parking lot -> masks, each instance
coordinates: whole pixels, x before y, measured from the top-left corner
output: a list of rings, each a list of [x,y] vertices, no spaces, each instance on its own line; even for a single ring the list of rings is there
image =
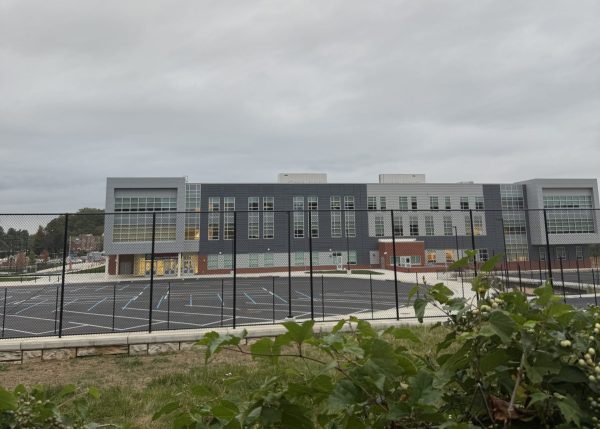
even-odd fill
[[[311,318],[311,292],[309,277],[292,278],[291,297],[286,277],[237,278],[235,312],[233,282],[231,278],[157,280],[154,284],[150,304],[150,281],[124,281],[111,283],[67,284],[64,290],[62,335],[116,332],[148,331],[150,311],[152,311],[152,330],[203,328],[233,325],[235,319],[236,326],[277,323],[289,316],[291,302],[291,314],[295,319]],[[351,315],[368,318],[392,318],[396,316],[394,282],[389,280],[330,277],[314,277],[312,296],[312,314],[317,320],[337,319]],[[0,294],[0,305],[6,309],[3,319],[2,336],[6,338],[58,335],[60,321],[60,283],[43,286],[28,285],[6,288],[6,302]],[[407,295],[412,285],[398,283],[400,307],[407,306]]]

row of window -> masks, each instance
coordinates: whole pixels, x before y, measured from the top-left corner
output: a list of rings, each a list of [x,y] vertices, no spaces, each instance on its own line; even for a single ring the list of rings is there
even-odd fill
[[[544,208],[548,209],[563,208],[592,208],[592,199],[591,195],[544,195],[543,198]]]
[[[556,260],[567,260],[567,255],[566,248],[563,246],[554,247],[554,256]],[[582,246],[575,246],[576,255],[576,259],[580,261],[584,260],[584,254]],[[544,247],[539,247],[539,261],[546,261],[547,257],[547,249]]]
[[[434,216],[424,216],[424,234],[421,234],[419,219],[417,216],[410,216],[408,220],[408,230],[406,234],[401,216],[394,216],[393,221],[393,231],[395,236],[429,236],[440,235],[451,236],[456,234],[453,223],[452,216],[443,216],[443,234],[436,234],[434,220]],[[383,215],[376,215],[374,218],[374,233],[375,237],[385,237],[385,219]],[[473,215],[473,232],[475,236],[484,235],[483,220],[483,215]],[[466,215],[464,219],[466,235],[471,235],[471,223],[470,216]]]
[[[591,233],[595,233],[594,217],[592,212],[587,210],[580,211],[561,210],[557,211],[551,211],[547,213],[548,231],[551,234]]]
[[[177,209],[177,199],[169,197],[117,197],[115,200],[115,212],[129,212],[176,211]]]
[[[325,252],[312,251],[312,260],[313,266],[350,265],[357,265],[357,250]],[[243,255],[238,255],[238,268],[243,258],[243,266],[250,268],[255,268],[274,267],[277,259],[277,266],[285,266],[288,262],[287,254],[259,253],[250,253],[246,255],[247,263]],[[207,269],[232,269],[233,265],[232,254],[212,254],[207,256]],[[310,265],[310,253],[306,252],[293,252],[291,256],[291,261],[293,266],[306,266]]]
[[[442,207],[446,210],[452,210],[451,197],[449,196],[439,197],[437,196],[429,196],[429,210],[438,210]],[[387,210],[387,196],[367,196],[367,209],[372,211],[381,210]],[[399,210],[415,210],[419,209],[416,196],[399,196],[398,204]],[[473,198],[468,197],[460,197],[459,201],[461,210],[467,210],[472,208],[470,202]],[[477,210],[484,210],[485,206],[483,196],[476,196],[474,199],[474,208]]]
[[[235,197],[208,197],[208,212],[229,211],[235,211]],[[309,211],[319,210],[318,196],[292,196],[292,207],[294,211],[304,211],[306,206]],[[262,207],[261,204],[261,197],[247,197],[247,211],[272,211],[275,209],[274,204],[274,197],[262,197]],[[330,210],[341,210],[343,205],[343,210],[355,210],[355,200],[354,196],[339,196],[330,196]],[[223,206],[220,205],[222,200]]]

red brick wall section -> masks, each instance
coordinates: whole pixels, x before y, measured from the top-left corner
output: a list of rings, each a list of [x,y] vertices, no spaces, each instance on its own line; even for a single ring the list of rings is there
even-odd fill
[[[396,257],[405,256],[420,256],[421,260],[421,266],[425,265],[425,249],[424,242],[420,241],[416,241],[412,242],[396,242]],[[389,268],[392,263],[393,251],[393,242],[379,242],[379,252],[380,258],[384,256],[384,262],[386,266],[381,268]],[[387,256],[383,254],[387,252]]]

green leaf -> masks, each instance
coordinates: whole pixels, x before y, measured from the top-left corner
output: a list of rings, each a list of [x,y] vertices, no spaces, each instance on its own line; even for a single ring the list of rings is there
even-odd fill
[[[465,257],[459,259],[448,266],[448,271],[454,271],[467,267],[469,264],[469,256],[465,256]]]
[[[421,298],[417,298],[413,304],[416,318],[417,318],[420,323],[423,323],[423,318],[425,313],[425,309],[427,305],[427,301],[426,300]]]
[[[485,354],[481,357],[480,362],[480,369],[484,374],[491,371],[495,370],[500,366],[506,365],[509,361],[509,357],[507,353],[503,350],[495,350],[494,352]]]
[[[96,387],[92,386],[88,388],[88,395],[94,399],[98,400],[100,397],[100,392]]]
[[[336,323],[336,324],[332,329],[332,333],[334,333],[334,334],[340,331],[346,323],[346,321],[347,320],[343,319]]]
[[[196,385],[191,388],[191,392],[194,396],[199,397],[203,397],[210,396],[214,393],[204,385]]]
[[[259,358],[267,359],[273,363],[277,363],[281,349],[277,342],[266,337],[258,340],[250,346],[250,350],[252,354],[253,358]]]
[[[499,253],[494,255],[485,262],[480,266],[480,272],[488,273],[492,271],[493,271],[497,264],[501,261],[503,257],[503,253]]]
[[[433,377],[431,374],[424,371],[419,371],[415,376],[410,379],[409,399],[411,403],[417,404],[432,405],[442,397],[442,391],[433,387]]]
[[[564,418],[567,423],[572,423],[579,427],[580,425],[580,417],[582,412],[577,403],[570,397],[565,397],[564,399],[558,400],[555,402]]]
[[[417,294],[419,290],[419,285],[417,285],[410,289],[410,290],[408,294],[408,302],[409,300],[409,303],[413,296]]]
[[[288,428],[311,429],[315,426],[312,421],[313,411],[306,408],[286,401],[281,407],[280,411],[282,412],[281,419],[282,427]]]
[[[237,415],[239,411],[237,405],[232,402],[225,400],[221,400],[218,404],[214,405],[211,409],[211,413],[217,418],[224,421],[229,421],[233,419]]]
[[[158,411],[153,414],[152,419],[154,421],[161,417],[161,416],[170,414],[171,413],[178,409],[179,409],[180,405],[179,402],[174,401],[176,402],[172,402],[168,403],[159,409]]]
[[[546,401],[549,397],[546,393],[542,392],[536,392],[530,395],[530,399],[528,405],[528,407],[530,407],[536,404],[536,403]]]
[[[429,289],[429,293],[434,299],[443,304],[445,304],[449,301],[450,297],[454,295],[453,291],[447,287],[442,283],[438,283]]]
[[[328,406],[331,412],[338,412],[346,410],[351,407],[360,403],[364,400],[363,392],[355,385],[350,381],[346,379],[340,379],[335,385],[331,393],[328,398]]]
[[[300,324],[290,321],[282,323],[287,330],[290,339],[299,345],[305,341],[313,336],[313,328],[315,321],[313,320],[308,320]]]
[[[404,339],[410,341],[414,343],[421,343],[420,338],[414,333],[412,329],[406,328],[390,327],[384,332],[391,335],[397,339]]]
[[[14,410],[16,406],[16,398],[14,394],[6,390],[2,387],[0,385],[0,411],[10,410]]]
[[[214,331],[212,331],[204,335],[205,336],[196,343],[198,344],[206,346],[205,359],[205,363],[207,363],[211,356],[212,356],[222,348],[225,346],[238,346],[241,340],[247,336],[247,332],[245,328],[239,335],[224,334],[220,334]]]
[[[516,325],[512,318],[505,311],[499,310],[495,310],[490,313],[489,320],[490,325],[493,330],[500,338],[505,344],[511,341],[511,334],[516,330]]]

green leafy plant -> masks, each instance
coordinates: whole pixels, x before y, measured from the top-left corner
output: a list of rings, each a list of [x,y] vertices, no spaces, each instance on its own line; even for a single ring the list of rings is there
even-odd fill
[[[0,387],[0,427],[15,429],[93,429],[107,427],[117,427],[112,425],[100,425],[93,423],[85,423],[88,411],[88,398],[99,399],[98,389],[90,388],[82,392],[72,385],[65,386],[57,394],[51,394],[40,385],[29,390],[20,384],[12,392]],[[66,407],[70,412],[64,412]]]
[[[600,313],[597,308],[577,309],[562,303],[549,286],[539,287],[531,297],[517,291],[503,291],[501,282],[491,274],[502,255],[497,255],[479,267],[480,274],[472,280],[473,298],[455,297],[452,290],[444,284],[418,286],[411,291],[416,317],[422,321],[429,305],[446,314],[446,321],[435,326],[448,332],[442,341],[427,352],[417,352],[410,344],[419,344],[420,340],[410,328],[394,326],[377,332],[368,322],[354,318],[338,322],[328,334],[315,334],[313,321],[283,323],[287,333],[274,338],[248,339],[246,330],[237,335],[210,333],[198,342],[206,348],[205,357],[207,364],[217,354],[227,351],[250,355],[265,365],[279,366],[282,359],[300,359],[305,365],[291,374],[271,376],[245,401],[233,402],[219,396],[206,387],[196,386],[155,413],[154,420],[170,415],[176,428],[314,428],[435,428],[449,429],[488,428],[600,428],[600,369],[596,352],[600,329]],[[474,254],[470,252],[453,267],[465,267],[472,262]]]

